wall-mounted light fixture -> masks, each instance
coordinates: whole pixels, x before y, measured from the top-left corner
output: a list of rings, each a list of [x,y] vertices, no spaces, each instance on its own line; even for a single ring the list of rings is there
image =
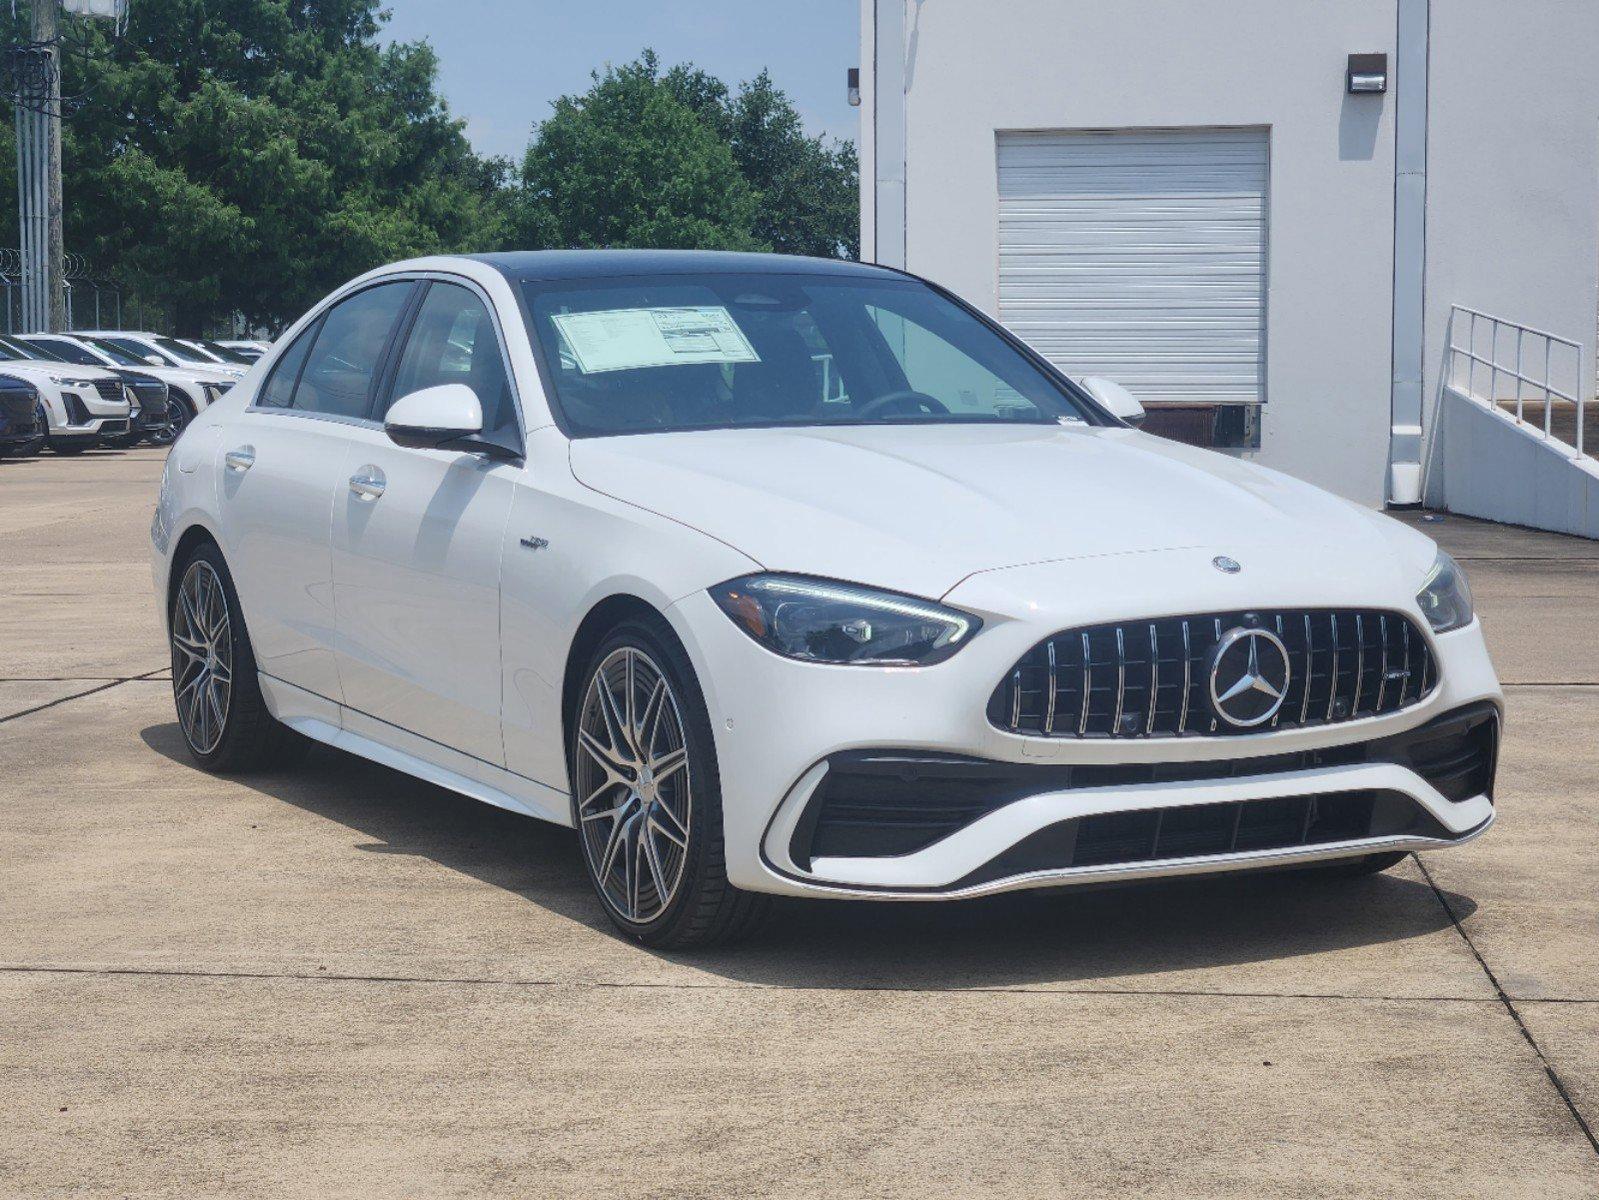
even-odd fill
[[[1360,94],[1383,93],[1387,90],[1387,55],[1382,53],[1348,54],[1346,76],[1346,89],[1349,94]]]
[[[849,106],[856,107],[861,105],[860,70],[857,66],[847,70],[847,98]]]

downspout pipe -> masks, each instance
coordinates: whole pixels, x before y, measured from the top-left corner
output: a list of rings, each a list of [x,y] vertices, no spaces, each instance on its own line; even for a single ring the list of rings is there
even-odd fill
[[[1430,0],[1397,0],[1393,279],[1391,427],[1387,498],[1391,505],[1412,505],[1421,502],[1425,335],[1426,189]]]

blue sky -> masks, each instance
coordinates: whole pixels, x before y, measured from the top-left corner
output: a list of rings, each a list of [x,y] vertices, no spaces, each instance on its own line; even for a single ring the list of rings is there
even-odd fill
[[[534,123],[547,115],[553,98],[586,89],[591,69],[632,60],[648,45],[667,66],[687,59],[734,85],[766,68],[799,109],[809,131],[857,140],[858,111],[847,106],[845,72],[858,61],[859,0],[812,0],[782,7],[762,0],[561,0],[387,0],[392,16],[383,36],[391,40],[429,40],[440,57],[440,87],[455,114],[466,119],[468,135],[479,152],[521,158]]]

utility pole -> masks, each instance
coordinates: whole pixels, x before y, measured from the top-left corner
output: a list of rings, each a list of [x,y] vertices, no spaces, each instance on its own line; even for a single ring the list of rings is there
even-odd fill
[[[18,63],[16,122],[24,327],[30,331],[59,331],[66,328],[61,140],[62,103],[59,36],[60,0],[32,0],[31,45],[23,50]]]

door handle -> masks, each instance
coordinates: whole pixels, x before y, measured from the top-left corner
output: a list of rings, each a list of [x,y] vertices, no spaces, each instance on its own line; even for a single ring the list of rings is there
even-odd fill
[[[356,474],[351,476],[348,482],[350,491],[360,500],[369,502],[377,499],[384,493],[386,482],[382,472],[374,466],[362,467]]]
[[[252,446],[247,446],[228,451],[224,456],[227,469],[236,473],[242,473],[248,471],[255,462],[255,454]]]

